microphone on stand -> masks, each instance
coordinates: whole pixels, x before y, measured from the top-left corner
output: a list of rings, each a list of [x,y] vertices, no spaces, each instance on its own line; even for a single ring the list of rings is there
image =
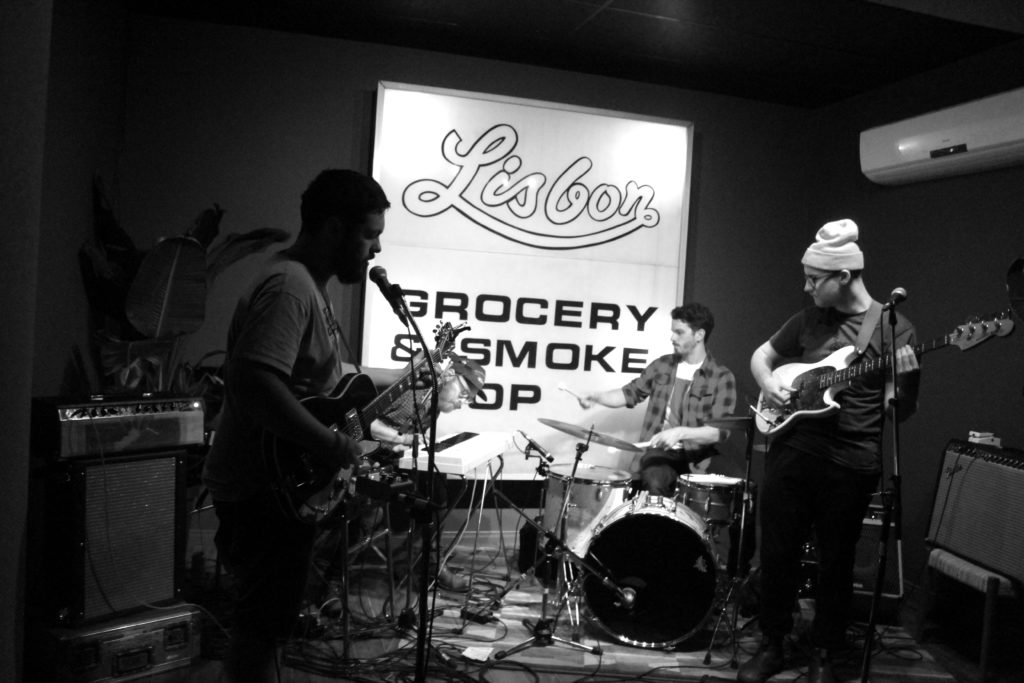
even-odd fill
[[[883,307],[882,311],[890,310],[896,307],[896,305],[906,300],[908,295],[906,289],[902,287],[896,287],[891,292],[889,300]]]
[[[537,451],[538,455],[549,463],[554,462],[554,457],[536,442],[521,430],[517,430],[526,440],[528,444],[527,451],[527,456],[530,449]]]
[[[369,270],[369,279],[377,285],[381,292],[392,307],[394,312],[404,326],[407,324],[403,308],[403,298],[401,287],[395,284],[391,284],[388,279],[386,270],[381,266],[375,266]]]

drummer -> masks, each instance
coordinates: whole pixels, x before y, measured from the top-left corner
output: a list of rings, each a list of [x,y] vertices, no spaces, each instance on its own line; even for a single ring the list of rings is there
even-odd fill
[[[711,456],[718,452],[715,445],[729,437],[729,431],[706,425],[707,420],[732,414],[736,402],[735,379],[732,371],[715,361],[706,346],[715,324],[711,310],[698,303],[689,303],[672,309],[671,339],[673,353],[659,357],[647,366],[639,376],[621,388],[582,393],[577,397],[581,406],[586,409],[596,404],[611,408],[633,407],[649,398],[639,441],[650,444],[631,469],[639,474],[643,488],[655,495],[670,496],[674,494],[678,477],[682,474],[706,472]]]

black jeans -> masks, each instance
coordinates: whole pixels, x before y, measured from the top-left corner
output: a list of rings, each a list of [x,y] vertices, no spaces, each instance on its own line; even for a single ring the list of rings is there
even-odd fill
[[[310,566],[315,526],[287,519],[268,495],[238,502],[213,501],[220,524],[215,539],[220,558],[235,579],[237,592],[235,605],[233,637],[265,642],[288,636],[294,627],[302,601]]]
[[[857,545],[866,511],[878,483],[878,474],[851,470],[826,459],[789,448],[783,443],[772,447],[767,457],[765,477],[760,492],[762,536],[761,543],[761,599],[760,618],[763,635],[779,640],[793,628],[792,614],[798,593],[802,550],[814,527],[818,559],[818,573],[815,620],[812,629],[812,638],[816,647],[839,648],[845,645],[845,631],[849,618],[852,593],[852,575]]]
[[[673,496],[677,488],[679,475],[691,473],[689,466],[690,462],[698,462],[718,452],[714,448],[709,448],[699,451],[667,450],[651,448],[645,452],[640,461],[640,477],[642,481],[643,488],[653,495],[666,496]]]

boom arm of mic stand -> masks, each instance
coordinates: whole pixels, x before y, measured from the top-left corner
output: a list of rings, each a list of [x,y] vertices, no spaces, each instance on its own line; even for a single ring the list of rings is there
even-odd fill
[[[559,551],[565,554],[569,561],[581,567],[598,578],[605,587],[614,592],[625,602],[632,602],[633,597],[629,595],[620,587],[615,582],[608,572],[598,568],[592,563],[575,553],[556,535],[531,518],[529,514],[517,506],[499,489],[492,487],[492,493],[497,496],[510,507],[522,516],[524,520],[544,535],[546,539],[554,544]]]

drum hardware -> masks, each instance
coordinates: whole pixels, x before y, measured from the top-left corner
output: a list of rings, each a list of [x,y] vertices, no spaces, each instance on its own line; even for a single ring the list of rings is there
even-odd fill
[[[538,563],[549,560],[555,555],[559,555],[572,566],[581,568],[596,578],[611,591],[618,593],[624,601],[630,600],[629,593],[620,589],[609,576],[591,563],[573,552],[552,532],[545,528],[525,511],[515,505],[500,489],[492,488],[492,493],[510,507],[547,539],[545,555]],[[598,646],[590,646],[554,635],[555,620],[547,617],[549,589],[544,585],[542,593],[541,617],[535,624],[526,619],[522,622],[531,632],[531,637],[507,650],[494,653],[494,658],[500,660],[534,645],[543,646],[559,643],[594,654],[601,655],[603,650]],[[515,579],[483,609],[490,612],[496,610],[507,594],[518,586],[522,579]]]
[[[743,479],[715,474],[682,474],[678,479],[676,496],[678,500],[703,516],[704,521],[718,532],[716,526],[732,524],[736,515],[736,507],[742,500]]]
[[[574,629],[574,639],[562,638],[554,634],[557,618],[548,618],[548,586],[543,584],[541,616],[535,623],[528,620],[522,622],[532,634],[528,639],[510,648],[495,653],[495,659],[500,660],[532,646],[546,646],[557,643],[598,655],[602,653],[600,646],[589,646],[578,642],[578,629],[580,625],[578,602],[578,586],[583,577],[591,578],[617,597],[624,604],[632,604],[635,592],[621,589],[609,574],[574,552],[566,543],[566,521],[577,473],[582,456],[589,448],[590,438],[585,442],[577,443],[574,461],[568,475],[555,474],[556,478],[565,482],[565,494],[561,502],[558,515],[553,524],[548,524],[536,521],[526,512],[518,507],[500,489],[492,488],[492,492],[520,515],[546,539],[543,556],[537,560],[533,568],[556,560],[558,569],[556,587],[558,603],[568,608],[571,623]],[[507,594],[519,584],[519,580],[514,580],[486,606],[488,610],[495,610]],[[552,468],[541,457],[538,472],[547,479]],[[545,499],[545,510],[549,507]]]
[[[577,554],[585,554],[585,547],[596,525],[610,512],[626,501],[630,494],[631,476],[627,471],[581,463],[576,470],[576,476],[570,478],[572,465],[566,464],[548,465],[546,469],[543,522],[546,527],[559,530],[565,543]],[[564,505],[565,513],[559,522],[555,514],[561,514]]]
[[[691,637],[704,626],[713,609],[718,586],[718,566],[704,522],[698,514],[673,498],[644,493],[622,504],[597,525],[588,544],[586,560],[601,567],[607,575],[614,577],[619,590],[615,591],[588,575],[583,582],[584,603],[596,624],[610,636],[630,646],[654,649],[667,649]]]
[[[738,547],[736,555],[736,570],[734,575],[729,577],[729,587],[721,601],[721,608],[709,641],[708,649],[703,660],[706,665],[711,662],[711,650],[722,621],[734,596],[740,594],[751,575],[746,570],[744,558],[748,512],[748,506],[752,503],[750,490],[752,454],[754,449],[755,423],[753,415],[747,416],[731,416],[706,420],[705,425],[726,429],[743,428],[745,436],[745,473],[741,481],[742,487]],[[738,640],[736,636],[739,607],[737,603],[733,608],[731,619],[731,634],[733,645],[730,666],[734,669],[738,668]]]

